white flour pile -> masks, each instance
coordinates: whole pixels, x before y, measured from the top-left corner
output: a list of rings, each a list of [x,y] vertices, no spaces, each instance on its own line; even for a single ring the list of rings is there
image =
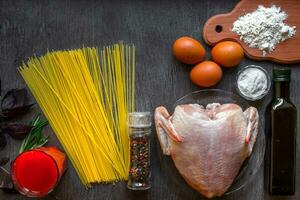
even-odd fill
[[[265,56],[267,52],[271,52],[275,49],[275,45],[290,38],[295,35],[296,31],[296,26],[289,26],[283,22],[289,16],[283,11],[281,11],[281,8],[274,5],[268,8],[261,5],[259,5],[257,9],[253,12],[240,17],[233,23],[233,27],[232,31],[238,34],[242,40],[252,48],[257,48],[263,51],[263,56]]]

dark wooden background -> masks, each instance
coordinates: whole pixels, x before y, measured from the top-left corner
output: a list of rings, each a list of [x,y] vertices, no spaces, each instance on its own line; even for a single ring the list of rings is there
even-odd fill
[[[117,42],[121,40],[134,43],[137,50],[136,106],[139,111],[152,111],[159,105],[164,105],[170,108],[173,102],[180,97],[199,88],[191,83],[188,77],[190,67],[181,64],[172,57],[171,50],[171,45],[176,38],[185,35],[191,36],[203,42],[201,35],[202,28],[206,20],[213,15],[231,11],[238,0],[150,0],[118,0],[97,1],[79,0],[70,1],[60,0],[21,0],[17,1],[11,0],[0,0],[0,72],[2,83],[2,91],[17,87],[25,87],[24,82],[16,69],[22,61],[35,54],[39,55],[43,54],[48,50],[79,48],[83,46],[100,46]],[[113,185],[98,185],[88,190],[83,187],[71,165],[55,191],[45,199],[71,200],[98,199],[152,199],[158,200],[167,199],[171,200],[188,199],[203,199],[198,193],[191,189],[183,182],[179,184],[172,183],[172,174],[166,173],[160,161],[161,152],[157,144],[157,139],[153,130],[152,145],[152,187],[149,191],[139,192],[133,192],[128,190],[125,183],[120,183]],[[299,166],[297,170],[297,184],[296,195],[291,197],[270,197],[264,187],[264,171],[262,167],[252,181],[241,190],[219,199],[237,200],[242,199],[249,200],[272,199],[300,199]],[[235,91],[235,77],[238,70],[249,64],[257,64],[263,67],[270,73],[273,67],[283,66],[270,62],[257,62],[245,58],[237,68],[224,70],[224,76],[221,82],[215,87],[229,91]],[[300,105],[299,91],[300,71],[297,65],[289,65],[292,69],[292,75],[291,96],[298,109]],[[9,144],[5,151],[12,159],[16,156],[19,146],[18,142],[8,138]],[[271,93],[263,100],[252,104],[263,114],[266,104],[271,100]],[[0,192],[0,200],[16,200],[27,199],[19,195],[8,195]],[[19,120],[27,121],[40,109],[36,106],[33,110]],[[50,145],[60,145],[49,128],[45,131],[51,135]],[[210,57],[210,47],[206,46],[208,60]]]

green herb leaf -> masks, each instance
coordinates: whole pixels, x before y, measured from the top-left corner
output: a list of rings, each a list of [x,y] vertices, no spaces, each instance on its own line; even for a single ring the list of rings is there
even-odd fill
[[[22,142],[20,148],[19,153],[39,147],[41,147],[47,143],[48,142],[49,136],[43,136],[42,133],[43,128],[48,124],[48,121],[46,120],[42,120],[39,113],[29,124],[29,125],[33,127],[29,134],[26,137]]]

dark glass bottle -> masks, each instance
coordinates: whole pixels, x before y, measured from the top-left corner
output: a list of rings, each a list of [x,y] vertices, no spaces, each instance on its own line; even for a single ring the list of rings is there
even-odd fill
[[[296,108],[290,99],[289,87],[290,83],[290,76],[291,72],[290,69],[285,68],[285,69],[273,69],[273,75],[274,97],[271,104],[270,109],[270,155],[269,188],[271,195],[293,195],[295,192],[296,159],[296,140],[297,112]]]

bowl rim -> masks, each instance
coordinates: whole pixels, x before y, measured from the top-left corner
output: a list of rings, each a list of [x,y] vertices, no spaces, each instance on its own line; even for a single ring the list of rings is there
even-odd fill
[[[258,65],[250,64],[252,65],[248,65],[243,68],[239,70],[236,76],[235,84],[237,93],[242,97],[247,100],[252,101],[257,101],[262,99],[269,93],[271,86],[271,79],[267,71],[262,67]],[[265,75],[267,80],[267,87],[265,91],[259,96],[254,98],[254,97],[247,96],[242,93],[239,88],[238,84],[238,80],[241,74],[241,73],[250,68],[253,68],[261,70]]]
[[[198,93],[213,92],[218,92],[233,96],[238,99],[242,101],[248,106],[251,106],[247,100],[248,99],[243,99],[242,97],[235,93],[230,91],[228,91],[221,89],[204,89],[202,90],[198,90],[191,92],[187,94],[186,94],[178,99],[177,99],[173,105],[173,109],[178,105],[179,105],[178,103],[184,99],[190,96],[194,95]]]

